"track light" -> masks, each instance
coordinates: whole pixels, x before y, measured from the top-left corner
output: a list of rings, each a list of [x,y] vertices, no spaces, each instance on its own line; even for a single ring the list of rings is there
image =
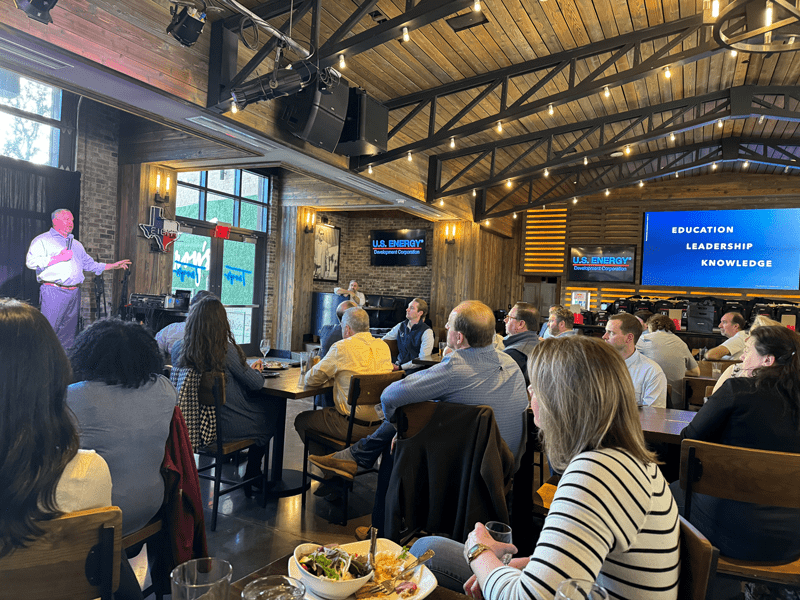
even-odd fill
[[[454,137],[451,137],[450,144],[450,148],[455,148],[455,142]]]
[[[410,40],[409,32],[407,27],[403,27],[402,30],[402,36],[403,42],[409,42]]]
[[[664,70],[664,75],[668,80],[671,76],[671,72],[669,66],[666,66]]]
[[[503,129],[502,125],[502,121],[498,121],[497,126],[497,131],[498,133],[502,133]]]
[[[410,162],[412,162],[412,153],[409,151],[407,154],[407,160]]]
[[[549,104],[548,109],[548,113],[551,117],[554,113],[554,109],[552,104]]]
[[[610,91],[608,86],[605,86],[604,89],[604,94],[606,98],[610,97]]]
[[[54,8],[58,0],[15,0],[15,3],[19,9],[24,11],[28,17],[41,23],[48,24],[52,22],[49,12],[52,8]]]
[[[368,174],[373,174],[373,169],[371,165],[369,165],[368,168]]]
[[[170,5],[170,13],[172,17],[170,24],[166,27],[166,32],[170,34],[184,46],[191,47],[196,42],[204,27],[205,23],[206,14],[199,12],[193,7],[184,6],[180,11],[175,3]]]
[[[345,69],[346,67],[345,57],[344,54],[340,54],[338,63],[339,69]]]

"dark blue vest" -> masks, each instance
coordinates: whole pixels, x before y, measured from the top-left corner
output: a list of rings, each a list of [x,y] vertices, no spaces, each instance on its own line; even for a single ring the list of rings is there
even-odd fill
[[[409,331],[408,326],[408,321],[407,319],[402,322],[397,338],[398,352],[397,363],[401,365],[406,363],[419,356],[421,345],[422,336],[430,327],[422,321],[413,326]]]

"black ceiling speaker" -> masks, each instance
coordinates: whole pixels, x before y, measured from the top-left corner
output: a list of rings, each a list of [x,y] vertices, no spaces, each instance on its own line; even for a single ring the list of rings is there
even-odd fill
[[[349,94],[348,82],[343,78],[328,85],[319,78],[316,82],[297,93],[280,99],[282,109],[280,115],[280,120],[284,128],[297,137],[329,152],[333,152],[339,141],[348,108]]]
[[[184,46],[190,47],[196,42],[204,27],[205,23],[205,13],[199,12],[194,8],[190,8],[185,6],[179,11],[176,5],[172,4],[170,8],[172,19],[165,31],[170,34]]]
[[[48,24],[53,22],[49,12],[56,5],[58,0],[15,0],[16,6],[27,14],[29,18],[33,19],[45,24]]]

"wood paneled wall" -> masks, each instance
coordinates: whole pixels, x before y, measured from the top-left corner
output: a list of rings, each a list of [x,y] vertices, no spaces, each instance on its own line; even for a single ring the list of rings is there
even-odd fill
[[[133,262],[128,287],[128,293],[165,294],[170,292],[173,261],[172,246],[168,252],[151,252],[151,241],[144,237],[138,225],[149,222],[150,207],[154,205],[153,198],[156,191],[156,166],[135,164],[121,166],[119,170],[119,258],[128,258]],[[171,201],[163,206],[163,215],[172,220],[175,216],[175,192],[176,172],[160,168],[162,175],[161,185],[164,189],[166,175],[171,176],[172,186]],[[115,289],[115,299],[119,292]]]
[[[517,224],[511,238],[504,238],[482,229],[480,225],[466,221],[455,222],[457,230],[454,244],[445,244],[445,225],[452,227],[453,223],[437,223],[434,228],[434,244],[436,248],[433,263],[433,278],[431,288],[431,318],[437,328],[443,327],[452,308],[464,300],[480,300],[493,309],[505,309],[508,305],[522,299],[524,283],[520,265],[521,227]]]

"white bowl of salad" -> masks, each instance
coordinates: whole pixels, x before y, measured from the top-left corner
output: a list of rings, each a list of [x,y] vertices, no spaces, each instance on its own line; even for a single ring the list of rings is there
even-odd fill
[[[369,541],[341,546],[325,547],[318,544],[308,543],[299,545],[294,552],[294,558],[299,568],[299,579],[308,589],[318,596],[331,600],[342,600],[352,595],[372,578],[373,572],[367,568],[369,545]]]

